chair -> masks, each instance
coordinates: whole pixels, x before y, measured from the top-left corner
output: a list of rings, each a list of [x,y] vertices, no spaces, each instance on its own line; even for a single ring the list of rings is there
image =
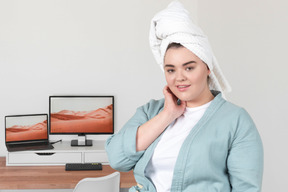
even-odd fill
[[[73,192],[114,192],[119,192],[120,190],[120,174],[119,172],[115,172],[111,174],[106,176],[101,177],[89,178],[85,178],[79,181],[74,189],[74,191]]]

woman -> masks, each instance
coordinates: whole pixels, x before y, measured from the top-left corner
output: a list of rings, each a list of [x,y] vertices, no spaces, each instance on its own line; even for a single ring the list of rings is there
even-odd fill
[[[229,85],[223,75],[211,50],[207,39],[201,30],[190,21],[188,13],[179,2],[173,2],[164,10],[159,13],[153,18],[150,36],[152,50],[156,59],[164,71],[167,84],[163,91],[164,99],[158,101],[152,100],[144,106],[138,108],[136,113],[119,132],[108,139],[106,145],[110,165],[115,169],[121,171],[129,171],[133,169],[137,185],[131,188],[130,191],[155,191],[162,192],[171,191],[228,192],[237,191],[261,192],[261,187],[263,167],[263,152],[261,140],[253,121],[245,110],[225,100],[222,96],[222,92],[230,89]]]

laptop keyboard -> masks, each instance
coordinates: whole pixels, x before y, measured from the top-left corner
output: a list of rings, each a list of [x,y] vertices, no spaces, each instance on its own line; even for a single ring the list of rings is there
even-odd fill
[[[40,150],[53,149],[54,147],[49,143],[31,143],[27,144],[21,144],[21,145],[19,144],[9,145],[9,150],[17,151],[28,150]]]

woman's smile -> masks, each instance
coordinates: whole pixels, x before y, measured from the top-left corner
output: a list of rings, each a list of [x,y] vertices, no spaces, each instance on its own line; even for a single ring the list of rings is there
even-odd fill
[[[190,87],[192,85],[178,85],[176,86],[179,91],[182,92],[187,91]]]

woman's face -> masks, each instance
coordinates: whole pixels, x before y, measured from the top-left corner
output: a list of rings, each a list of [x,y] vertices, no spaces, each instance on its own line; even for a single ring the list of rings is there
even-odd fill
[[[180,47],[176,48],[172,47],[167,50],[164,60],[164,67],[165,75],[168,86],[175,96],[181,100],[187,102],[187,107],[195,107],[206,103],[211,100],[211,96],[213,97],[211,93],[207,82],[207,78],[210,73],[210,71],[205,63],[200,59],[192,52],[184,47]]]

